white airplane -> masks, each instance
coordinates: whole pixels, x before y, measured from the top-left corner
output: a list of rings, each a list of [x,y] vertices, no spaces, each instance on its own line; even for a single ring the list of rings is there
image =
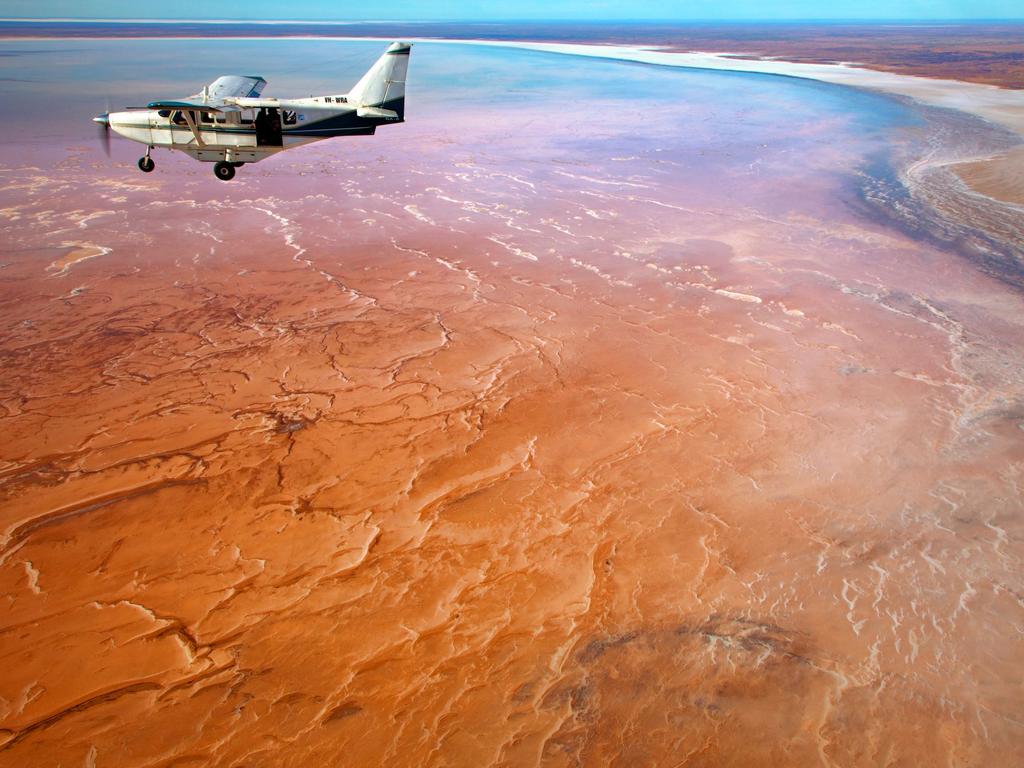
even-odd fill
[[[373,135],[378,125],[404,122],[405,86],[411,43],[394,42],[348,94],[284,100],[260,97],[266,82],[261,76],[222,76],[197,94],[181,100],[155,101],[142,108],[99,115],[92,120],[102,126],[104,140],[109,152],[109,130],[146,145],[146,153],[138,162],[139,169],[149,174],[155,166],[150,154],[154,146],[183,151],[201,162],[214,162],[214,173],[218,179],[229,181],[235,176],[235,169],[247,163],[257,162],[281,151],[323,139],[340,136]]]

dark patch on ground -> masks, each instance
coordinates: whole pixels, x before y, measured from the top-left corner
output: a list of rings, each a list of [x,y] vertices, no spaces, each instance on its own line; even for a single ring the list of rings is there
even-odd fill
[[[322,724],[326,724],[335,721],[344,719],[358,714],[363,711],[362,707],[350,700],[343,703],[333,708],[323,719]]]

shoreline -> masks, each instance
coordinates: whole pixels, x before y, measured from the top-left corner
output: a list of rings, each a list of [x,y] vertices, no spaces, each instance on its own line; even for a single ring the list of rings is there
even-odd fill
[[[739,58],[745,54],[728,52],[683,52],[662,48],[616,45],[567,44],[519,41],[457,40],[432,40],[428,38],[419,42],[462,43],[527,49],[562,54],[674,67],[784,76],[872,90],[911,98],[929,106],[959,110],[982,118],[1018,134],[1024,143],[1024,93],[997,86],[953,80],[899,74],[862,67],[852,63],[820,64],[794,62],[781,59],[761,59]]]

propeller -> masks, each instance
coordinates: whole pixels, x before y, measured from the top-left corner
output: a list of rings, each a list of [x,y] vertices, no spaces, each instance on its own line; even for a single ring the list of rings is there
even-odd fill
[[[93,122],[97,123],[99,128],[99,140],[107,158],[111,156],[110,132],[109,117],[110,109],[109,98],[106,112],[93,118]]]

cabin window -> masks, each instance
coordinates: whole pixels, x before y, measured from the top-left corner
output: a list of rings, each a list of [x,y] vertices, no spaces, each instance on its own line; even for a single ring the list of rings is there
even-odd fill
[[[283,125],[295,125],[297,122],[297,112],[290,110],[283,110]]]
[[[176,125],[183,126],[187,126],[187,122],[182,111],[175,111],[171,118],[172,122]]]
[[[249,109],[243,110],[240,114],[240,124],[247,124],[251,125],[254,121],[255,116],[254,114],[254,110]]]
[[[158,115],[163,118],[168,118],[171,114],[170,110],[158,110]]]
[[[200,122],[207,124],[212,124],[214,121],[214,117],[213,113],[204,111],[200,113]]]

